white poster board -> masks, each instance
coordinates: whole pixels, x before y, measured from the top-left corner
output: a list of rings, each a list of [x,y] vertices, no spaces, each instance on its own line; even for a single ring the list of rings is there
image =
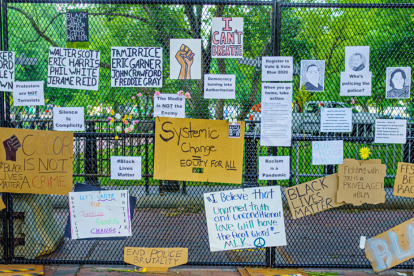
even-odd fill
[[[80,49],[50,47],[49,50],[47,87],[53,87],[75,89],[80,89],[97,91],[99,83],[100,53],[99,51]]]
[[[270,186],[268,187],[258,187],[208,193],[204,193],[204,199],[209,238],[210,248],[210,252],[250,248],[259,248],[286,245],[286,238],[283,211],[280,186]]]
[[[141,157],[114,156],[111,156],[111,179],[122,180],[141,180]]]
[[[53,130],[64,131],[85,131],[84,112],[84,107],[53,107]]]
[[[11,92],[13,91],[13,85],[15,78],[15,54],[14,52],[6,51],[0,51],[0,91]]]
[[[260,146],[291,146],[292,126],[292,83],[262,83],[262,95],[261,118],[261,133]]]
[[[159,95],[154,95],[154,117],[166,117],[185,118],[185,96],[181,96],[174,94],[161,94]]]
[[[377,119],[375,122],[375,143],[398,144],[406,144],[407,120],[397,119],[399,120],[387,119]]]
[[[213,17],[212,20],[212,58],[239,58],[243,57],[243,17]]]
[[[259,156],[259,180],[284,180],[289,179],[290,173],[290,156]]]
[[[262,58],[262,81],[293,81],[293,57],[281,56],[274,57],[264,56]]]
[[[352,108],[322,108],[321,115],[321,132],[352,132]]]
[[[365,72],[367,71],[359,72],[354,72],[341,72],[340,89],[340,96],[371,96],[372,86],[372,72]]]
[[[170,79],[201,79],[202,75],[201,74],[201,39],[170,39]]]
[[[236,75],[218,74],[204,74],[204,98],[211,99],[236,99],[235,93],[236,85]]]
[[[15,82],[13,92],[13,106],[35,106],[44,105],[44,81],[32,81],[28,82]]]
[[[102,191],[72,192],[69,193],[69,200],[71,228],[71,235],[72,239],[96,238],[111,237],[120,237],[131,236],[131,224],[129,194],[129,190],[100,190]]]
[[[312,141],[312,165],[326,165],[343,164],[343,141],[342,140],[338,141]]]
[[[162,47],[111,47],[111,87],[162,87]]]

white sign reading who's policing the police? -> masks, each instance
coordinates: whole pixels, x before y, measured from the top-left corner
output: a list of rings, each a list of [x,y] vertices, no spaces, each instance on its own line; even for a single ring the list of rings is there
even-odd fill
[[[116,156],[111,156],[111,179],[124,180],[141,180],[142,177],[141,172],[141,157],[136,157]]]

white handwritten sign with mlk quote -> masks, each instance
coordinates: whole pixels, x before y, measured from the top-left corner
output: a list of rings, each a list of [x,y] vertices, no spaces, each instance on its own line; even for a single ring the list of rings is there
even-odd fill
[[[209,193],[204,193],[204,199],[210,246],[210,252],[220,251],[249,248],[257,248],[286,245],[286,238],[280,186],[272,186],[270,187],[259,187]]]

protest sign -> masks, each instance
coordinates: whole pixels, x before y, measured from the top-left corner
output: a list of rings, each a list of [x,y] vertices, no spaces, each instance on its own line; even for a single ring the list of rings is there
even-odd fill
[[[88,15],[88,11],[85,9],[73,9],[71,10],[67,10],[66,15],[66,35],[67,39],[66,48],[89,48],[89,34]]]
[[[376,119],[375,124],[375,138],[374,143],[398,144],[405,144],[406,142],[407,124],[407,120],[382,119]]]
[[[321,113],[321,132],[352,132],[352,108],[322,108]]]
[[[141,180],[141,157],[114,156],[111,156],[111,179],[126,180]]]
[[[333,174],[310,181],[293,187],[287,188],[284,191],[286,195],[293,220],[295,219],[310,215],[329,209],[341,206],[346,203],[336,203],[336,197],[338,181],[338,174]]]
[[[212,58],[239,58],[243,57],[243,39],[244,35],[243,30],[243,17],[212,17],[212,50]]]
[[[204,98],[213,99],[235,99],[236,79],[236,75],[230,75],[222,74],[224,75],[214,74],[204,74]]]
[[[261,118],[260,146],[291,146],[292,126],[292,83],[274,84],[276,83],[262,83],[262,95]]]
[[[0,141],[3,141],[2,153],[0,159],[0,192],[67,195],[72,190],[72,177],[73,169],[72,165],[73,151],[73,133],[65,132],[4,128],[0,128]]]
[[[111,237],[118,237],[131,236],[131,219],[129,209],[129,190],[100,190],[102,191],[72,192],[69,193],[69,201],[71,225],[71,235],[72,239]]]
[[[325,60],[301,60],[301,64],[300,83],[301,87],[304,86],[307,91],[319,92],[323,92],[324,90],[325,65]]]
[[[170,39],[170,79],[201,79],[201,58],[202,54],[201,49],[201,39]]]
[[[140,267],[145,268],[147,272],[160,271],[160,272],[167,271],[168,268],[188,263],[188,248],[159,248],[125,247],[124,250],[124,262]]]
[[[210,248],[210,252],[229,250],[251,248],[259,248],[286,245],[286,238],[280,186],[263,187],[249,188],[209,193],[204,193],[204,199],[209,238]]]
[[[185,118],[185,96],[183,96],[172,94],[161,94],[159,95],[154,95],[154,117],[168,117]]]
[[[372,86],[372,72],[341,72],[340,89],[340,96],[371,96]]]
[[[312,141],[312,165],[322,165],[343,164],[343,141]]]
[[[293,57],[267,57],[263,56],[262,59],[262,81],[293,81]]]
[[[346,46],[345,49],[345,72],[369,72],[369,67],[370,47],[368,46]]]
[[[373,270],[378,273],[379,272],[393,267],[414,257],[414,218],[413,218],[387,231],[367,240],[365,246],[366,257],[371,263]]]
[[[13,92],[13,106],[35,106],[44,105],[44,81],[35,81],[31,82],[15,82]]]
[[[0,210],[2,210],[6,208],[6,207],[2,198],[1,196],[0,199]]]
[[[410,98],[411,74],[411,67],[386,67],[386,99],[399,99],[401,98],[406,99]]]
[[[382,164],[380,159],[364,161],[352,159],[344,159],[343,164],[338,166],[338,181],[337,202],[341,202],[350,203],[354,205],[360,205],[363,203],[367,203],[376,204],[385,202],[384,180],[386,173],[386,165]]]
[[[414,198],[414,164],[399,162],[398,165],[394,185],[393,195],[396,196],[409,197]]]
[[[162,87],[162,47],[111,47],[111,87]]]
[[[13,91],[14,82],[15,78],[15,54],[14,52],[4,51],[0,51],[0,91],[11,92]]]
[[[63,48],[51,47],[49,48],[48,69],[48,74],[47,87],[53,87],[75,89],[81,89],[98,91],[99,80],[100,52],[90,50]]]
[[[243,161],[244,131],[244,122],[239,122],[241,126],[240,139],[228,138],[228,121],[196,119],[191,119],[169,118],[157,117],[155,127],[155,146],[154,169],[154,179],[183,181],[214,182],[241,184],[242,179]]]
[[[290,175],[290,156],[259,156],[259,180],[284,180],[289,179]]]
[[[53,129],[63,131],[85,131],[84,114],[84,107],[53,107]]]

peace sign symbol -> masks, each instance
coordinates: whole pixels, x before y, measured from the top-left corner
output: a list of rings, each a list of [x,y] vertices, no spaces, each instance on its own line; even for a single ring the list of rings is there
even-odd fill
[[[262,238],[260,237],[254,240],[254,245],[257,247],[264,247],[265,245],[265,240]]]

